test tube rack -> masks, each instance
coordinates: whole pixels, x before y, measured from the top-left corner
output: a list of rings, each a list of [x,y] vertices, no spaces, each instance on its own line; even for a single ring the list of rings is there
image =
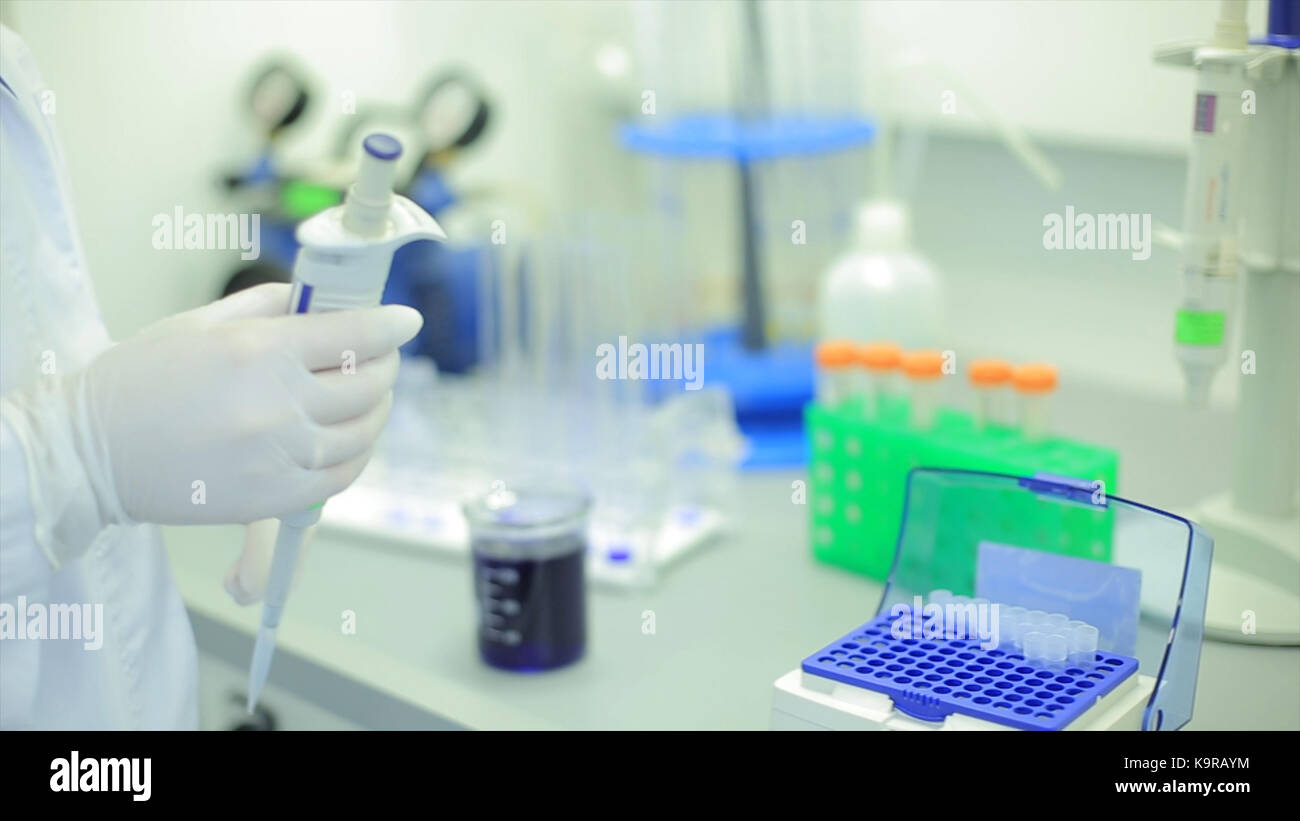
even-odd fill
[[[926,721],[938,721],[957,713],[1025,730],[1055,730],[1064,729],[1139,670],[1138,659],[1109,652],[1098,652],[1092,664],[1064,666],[1058,670],[1027,662],[1021,653],[997,648],[982,649],[979,639],[895,639],[891,633],[892,616],[884,613],[802,661],[802,672],[889,695],[898,711]]]
[[[952,468],[1018,475],[1055,474],[1093,482],[1098,493],[1115,493],[1119,455],[1109,449],[1061,437],[1030,442],[1013,429],[993,426],[978,430],[971,415],[953,408],[939,408],[930,429],[922,431],[910,428],[908,402],[902,397],[886,397],[872,418],[865,416],[860,400],[849,399],[831,408],[815,402],[806,407],[805,419],[810,448],[808,499],[813,553],[817,559],[884,581],[894,560],[909,471],[918,467]],[[935,526],[948,532],[936,533],[934,555],[913,558],[926,561],[935,584],[961,594],[973,594],[975,583],[972,556],[980,540],[990,540],[1088,559],[1110,561],[1113,513],[1082,505],[1043,506],[1020,494],[1007,493],[998,505],[989,505],[989,494],[977,494],[960,516],[947,516]]]

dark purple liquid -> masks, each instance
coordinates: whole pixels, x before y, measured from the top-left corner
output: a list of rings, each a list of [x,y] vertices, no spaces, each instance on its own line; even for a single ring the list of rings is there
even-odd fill
[[[474,558],[474,582],[479,611],[479,650],[484,661],[493,666],[516,671],[536,671],[550,669],[574,662],[584,654],[586,640],[585,549],[581,546],[572,552],[539,560],[523,560],[489,557],[476,552]]]

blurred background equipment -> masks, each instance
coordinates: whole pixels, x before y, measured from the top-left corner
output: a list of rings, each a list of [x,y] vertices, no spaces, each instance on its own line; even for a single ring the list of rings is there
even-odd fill
[[[1227,361],[1237,303],[1240,299],[1240,388],[1229,489],[1197,505],[1191,514],[1215,534],[1217,547],[1207,623],[1209,633],[1219,639],[1271,644],[1300,645],[1300,554],[1300,431],[1300,374],[1296,369],[1300,338],[1300,96],[1300,0],[1270,0],[1267,35],[1247,41],[1246,0],[1223,0],[1210,42],[1160,48],[1157,61],[1194,68],[1196,81],[1181,241],[1184,298],[1175,316],[1176,351],[1186,377],[1186,399],[1192,406],[1205,406],[1216,371]],[[1263,373],[1264,362],[1275,363],[1270,373]],[[1252,621],[1252,630],[1242,630],[1243,619]]]
[[[746,466],[786,466],[802,462],[801,408],[812,395],[811,342],[814,336],[816,275],[848,235],[852,206],[867,184],[866,149],[876,133],[873,121],[863,113],[863,92],[853,32],[862,24],[854,4],[766,4],[745,0],[739,3],[691,6],[659,4],[639,9],[637,50],[645,89],[641,115],[622,129],[622,143],[639,156],[651,183],[649,220],[658,223],[664,239],[659,278],[680,290],[681,330],[704,342],[710,352],[709,381],[731,392],[741,428],[753,444]],[[711,25],[721,31],[723,50],[679,49]],[[722,93],[705,97],[696,84],[710,74],[731,79]],[[725,214],[734,231],[718,232],[718,217]],[[729,50],[736,55],[730,66],[719,58]]]
[[[297,222],[342,202],[348,171],[359,160],[361,138],[373,128],[388,128],[403,136],[412,148],[403,159],[395,189],[440,219],[464,200],[447,182],[448,170],[460,154],[484,136],[490,120],[490,107],[476,79],[456,69],[434,73],[409,108],[357,101],[341,120],[331,154],[289,173],[274,153],[279,135],[300,117],[310,98],[302,72],[284,60],[272,61],[254,75],[247,100],[253,121],[267,132],[263,150],[247,171],[226,176],[227,187],[240,192],[241,207],[259,210],[263,218],[260,242],[264,257],[235,271],[222,289],[223,295],[267,281],[286,281],[298,245],[294,233]],[[455,245],[418,243],[399,251],[387,282],[383,302],[409,305],[423,312],[427,322],[419,337],[407,345],[406,353],[431,357],[443,370],[462,374],[474,365],[477,355],[477,305],[480,274],[492,257],[481,243]]]
[[[894,565],[899,522],[905,514],[905,490],[909,475],[916,468],[939,467],[1023,476],[1043,474],[1081,478],[1103,495],[1116,492],[1119,470],[1116,451],[1052,434],[1046,402],[1057,387],[1056,368],[1042,363],[1006,369],[1003,380],[1013,382],[1021,400],[1015,418],[980,410],[973,414],[944,405],[945,360],[939,351],[908,351],[889,359],[898,347],[885,344],[863,346],[837,341],[820,344],[817,357],[826,383],[833,379],[842,387],[808,407],[810,540],[815,557],[884,581]],[[1005,541],[1096,561],[1109,561],[1113,540],[1111,519],[1068,507],[1015,506],[1018,497],[1008,496],[1006,505],[969,511],[973,525],[997,520]],[[989,405],[991,361],[972,361],[967,372],[978,396],[970,404],[982,409]],[[932,557],[937,566],[963,567],[945,554],[960,543],[944,539],[935,544]],[[969,579],[948,579],[936,568],[936,587],[969,588]],[[966,525],[954,520],[943,525],[958,531]]]
[[[566,227],[561,235],[529,241],[513,255],[509,245],[503,249],[502,276],[484,284],[479,319],[484,353],[474,374],[465,378],[436,371],[426,359],[404,361],[393,413],[373,463],[356,484],[325,511],[324,525],[375,536],[415,549],[464,555],[471,544],[460,501],[489,492],[494,482],[531,484],[561,482],[592,489],[593,499],[587,531],[587,575],[595,585],[643,587],[654,584],[667,566],[721,534],[734,500],[734,468],[745,452],[728,396],[719,389],[689,384],[688,366],[699,365],[696,348],[664,330],[673,308],[637,273],[655,239],[633,226],[593,217]],[[640,345],[646,355],[681,369],[660,379],[630,379],[596,369],[601,348],[626,371],[631,346]]]

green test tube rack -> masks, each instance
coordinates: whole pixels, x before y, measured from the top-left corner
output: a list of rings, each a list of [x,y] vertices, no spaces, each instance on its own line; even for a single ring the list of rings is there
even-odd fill
[[[970,413],[940,407],[929,430],[914,430],[908,425],[909,407],[904,398],[885,397],[875,417],[865,418],[860,400],[852,399],[830,408],[814,402],[804,412],[809,443],[809,500],[812,548],[817,559],[881,580],[887,579],[894,558],[909,472],[918,467],[961,469],[1025,476],[1048,473],[1094,482],[1099,494],[1116,493],[1118,454],[1112,450],[1062,437],[1028,442],[1015,429],[993,426],[978,430]],[[974,595],[974,563],[968,558],[979,542],[986,540],[1100,561],[1110,561],[1113,514],[1104,507],[1036,504],[1022,492],[1008,491],[1003,498],[980,493],[964,506],[960,499],[946,499],[944,520],[935,522],[934,555],[915,558],[927,562],[936,585],[964,595]]]

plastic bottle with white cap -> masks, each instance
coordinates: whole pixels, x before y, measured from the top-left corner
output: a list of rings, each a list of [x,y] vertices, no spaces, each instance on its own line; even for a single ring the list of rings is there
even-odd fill
[[[858,209],[854,248],[833,263],[823,278],[819,296],[819,339],[846,339],[861,343],[890,340],[908,349],[937,346],[941,327],[942,296],[939,277],[930,263],[912,248],[907,209],[899,202],[881,199],[868,202]]]

